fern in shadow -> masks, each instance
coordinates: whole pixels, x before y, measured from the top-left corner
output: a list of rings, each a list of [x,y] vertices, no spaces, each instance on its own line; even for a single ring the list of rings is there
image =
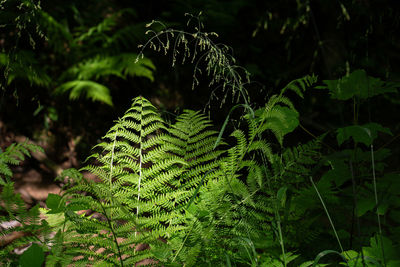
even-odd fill
[[[0,254],[0,263],[5,264],[13,264],[21,260],[25,253],[20,256],[15,253],[16,249],[26,248],[31,246],[33,242],[41,244],[38,246],[37,257],[41,256],[44,260],[44,251],[48,251],[47,242],[47,235],[50,230],[46,221],[39,217],[39,204],[29,209],[19,194],[14,191],[14,184],[11,180],[13,174],[9,165],[19,165],[26,157],[30,157],[32,152],[43,151],[41,147],[31,143],[27,140],[22,143],[13,143],[3,151],[0,148],[0,185],[1,189],[0,198]],[[19,237],[11,242],[8,239],[8,238],[14,235]]]

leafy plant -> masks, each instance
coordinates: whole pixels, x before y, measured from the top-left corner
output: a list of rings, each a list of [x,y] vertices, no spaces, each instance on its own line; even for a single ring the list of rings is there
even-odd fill
[[[0,173],[2,177],[0,176],[1,193],[0,194],[0,221],[4,228],[0,233],[4,238],[0,239],[0,245],[2,248],[0,251],[0,262],[3,264],[9,264],[13,262],[19,262],[20,266],[41,266],[44,260],[44,252],[48,250],[47,243],[48,239],[46,235],[50,230],[46,221],[39,217],[39,204],[28,210],[25,203],[19,194],[15,193],[14,188],[14,183],[11,182],[12,172],[9,165],[19,165],[25,158],[30,156],[31,152],[44,151],[41,147],[31,143],[27,140],[22,143],[13,143],[3,151],[0,148]],[[6,236],[15,233],[20,233],[19,238],[11,242],[7,242]],[[17,255],[14,251],[14,249],[29,246],[21,256]]]
[[[109,77],[113,76],[123,79],[135,76],[147,78],[152,81],[155,67],[149,59],[144,58],[135,64],[136,54],[129,49],[136,46],[141,24],[133,25],[125,25],[122,18],[126,16],[136,17],[134,9],[121,9],[111,13],[94,25],[92,21],[80,21],[81,15],[77,9],[73,9],[75,13],[71,21],[60,21],[52,14],[33,1],[4,1],[0,4],[2,8],[2,16],[0,23],[16,37],[7,41],[5,46],[7,49],[0,54],[0,66],[5,72],[6,84],[9,88],[15,83],[27,81],[33,86],[45,89],[52,96],[68,93],[70,99],[74,100],[81,97],[113,106],[110,88]],[[33,51],[37,45],[43,46],[44,53],[38,54]],[[23,47],[26,36],[29,36],[30,46]],[[37,99],[43,103],[50,102],[46,99]],[[33,20],[36,24],[32,25]]]
[[[323,187],[315,188],[321,197],[321,201],[328,202],[328,207],[340,207],[340,210],[329,209],[325,211],[334,214],[332,217],[335,222],[335,227],[332,227],[333,233],[337,236],[341,253],[349,262],[350,266],[362,266],[366,264],[389,264],[388,262],[397,258],[386,258],[379,255],[366,248],[369,237],[376,236],[373,241],[384,243],[383,240],[389,240],[386,236],[391,235],[394,241],[398,239],[391,232],[394,226],[386,218],[384,224],[380,217],[391,218],[396,216],[398,207],[397,202],[398,194],[388,188],[398,188],[397,182],[393,182],[399,177],[397,173],[385,173],[385,161],[390,157],[391,153],[387,148],[374,149],[374,145],[380,133],[392,134],[390,130],[377,123],[370,121],[361,125],[362,114],[360,111],[365,100],[382,95],[396,92],[397,84],[384,82],[377,78],[368,76],[364,70],[357,70],[344,77],[336,80],[324,80],[325,85],[316,88],[323,89],[328,89],[332,99],[343,101],[351,100],[353,104],[353,124],[336,129],[335,135],[338,146],[343,148],[325,156],[324,164],[329,167],[328,171],[324,172],[319,182]],[[391,245],[386,246],[379,246],[380,254],[390,255]],[[359,251],[359,253],[352,251],[344,251],[341,243],[345,243],[349,247]],[[377,248],[378,246],[370,245]]]
[[[24,265],[33,257],[41,265],[46,251],[46,264],[50,266],[69,265],[119,266],[140,264],[174,266],[234,265],[267,266],[326,266],[335,262],[349,266],[397,266],[399,259],[395,252],[398,248],[399,196],[399,176],[397,172],[386,173],[385,162],[392,154],[387,148],[373,149],[381,133],[391,135],[390,129],[363,117],[362,107],[369,99],[396,92],[396,85],[368,76],[364,70],[357,70],[337,80],[325,80],[320,89],[328,89],[332,100],[345,101],[351,100],[353,107],[353,122],[332,131],[338,147],[324,155],[320,149],[331,136],[327,133],[307,143],[288,148],[283,140],[300,125],[299,113],[287,95],[289,91],[302,98],[305,90],[317,82],[316,76],[306,76],[291,82],[259,108],[251,102],[247,86],[250,81],[248,72],[236,64],[228,46],[217,44],[212,40],[217,34],[202,32],[203,25],[195,16],[188,15],[196,24],[194,33],[170,29],[157,22],[152,22],[148,26],[162,25],[161,31],[148,31],[153,35],[142,48],[149,47],[166,53],[172,48],[172,66],[180,59],[192,61],[195,65],[193,76],[193,86],[197,85],[202,63],[211,80],[210,85],[223,89],[222,105],[230,93],[236,104],[230,111],[219,133],[211,130],[212,122],[199,112],[186,110],[172,123],[166,123],[152,104],[142,97],[135,98],[131,107],[110,129],[87,160],[88,164],[80,170],[68,169],[58,178],[66,184],[62,195],[50,194],[46,202],[47,208],[41,210],[47,221],[39,221],[37,208],[26,211],[19,196],[13,194],[13,188],[6,182],[1,196],[10,217],[34,222],[21,225],[35,233],[51,227],[55,234],[54,239],[41,241],[41,246],[34,244],[18,259],[11,252],[12,247],[4,252],[6,261]],[[109,92],[100,82],[111,75],[121,78],[136,74],[152,79],[153,64],[143,58],[143,49],[137,58],[142,65],[133,65],[131,59],[136,55],[128,52],[110,53],[110,45],[120,39],[109,36],[117,23],[118,16],[109,16],[93,27],[77,29],[75,37],[67,31],[59,32],[79,55],[73,65],[59,77],[63,83],[56,91],[77,98],[83,94],[93,99],[112,104]],[[243,107],[245,111],[229,137],[222,139],[235,109]],[[84,51],[79,48],[81,43],[103,44],[97,51]],[[48,28],[57,31],[66,26],[48,19],[42,12],[52,26]],[[0,172],[10,175],[9,168],[0,162]]]
[[[6,183],[10,183],[12,175],[12,171],[9,165],[17,165],[21,163],[26,157],[30,157],[31,152],[44,151],[41,147],[31,143],[30,144],[28,139],[24,143],[13,143],[3,151],[0,147],[0,185],[5,185]]]
[[[61,84],[55,90],[55,94],[62,94],[68,92],[70,100],[77,99],[83,95],[87,98],[89,98],[94,101],[99,101],[112,106],[112,100],[109,88],[102,84],[95,81],[103,77],[107,77],[111,75],[124,79],[128,76],[139,76],[154,80],[152,71],[154,71],[155,67],[149,59],[145,58],[135,63],[136,54],[128,53],[122,53],[114,56],[110,55],[101,56],[97,56],[82,61],[73,66],[60,76],[62,80],[68,79],[75,79]]]
[[[216,160],[222,152],[218,151],[213,152],[212,147],[216,139],[215,132],[205,129],[210,123],[197,112],[187,111],[177,118],[177,123],[169,127],[161,118],[154,107],[141,96],[134,100],[131,108],[116,123],[104,137],[104,141],[96,146],[101,149],[100,153],[94,154],[90,157],[96,160],[95,164],[84,167],[81,171],[93,172],[99,180],[95,181],[84,178],[81,173],[73,170],[65,171],[61,176],[71,178],[71,186],[66,187],[65,194],[62,198],[57,198],[50,213],[60,213],[64,215],[68,224],[64,224],[65,231],[58,231],[63,241],[62,262],[79,257],[74,263],[85,264],[95,261],[100,264],[128,265],[154,257],[148,249],[139,249],[145,245],[156,246],[173,235],[184,229],[184,206],[190,199],[195,197],[196,189],[217,175],[212,169],[217,166]],[[91,216],[77,215],[74,210],[90,209],[95,213]],[[117,257],[108,257],[109,253]],[[99,250],[103,252],[94,253]]]

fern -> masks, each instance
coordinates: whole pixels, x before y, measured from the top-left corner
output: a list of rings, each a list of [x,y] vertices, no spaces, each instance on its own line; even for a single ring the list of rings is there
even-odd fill
[[[216,170],[219,167],[217,159],[224,152],[220,150],[213,150],[213,145],[216,140],[216,132],[206,129],[212,125],[210,121],[205,118],[205,116],[197,112],[186,110],[182,115],[178,116],[176,123],[169,128],[169,134],[163,137],[164,141],[172,146],[172,152],[185,161],[185,171],[181,177],[179,183],[179,187],[188,191],[188,197],[192,194],[194,189],[200,186],[208,180],[215,178],[217,174]]]
[[[31,143],[27,140],[22,143],[13,143],[3,151],[0,148],[0,185],[2,189],[0,195],[0,221],[5,227],[0,231],[0,235],[5,237],[16,232],[21,233],[21,237],[11,243],[4,243],[6,239],[0,238],[0,245],[2,248],[0,251],[0,263],[5,264],[15,262],[20,258],[14,252],[15,249],[29,245],[33,242],[38,242],[43,245],[39,250],[43,255],[43,249],[47,251],[46,241],[38,236],[46,236],[49,230],[46,222],[39,217],[39,206],[37,205],[28,210],[24,202],[19,194],[15,193],[14,188],[14,184],[11,182],[12,172],[9,165],[19,165],[26,157],[30,157],[31,152],[44,151],[41,147]]]
[[[94,101],[98,101],[102,102],[111,106],[113,105],[112,100],[109,89],[105,86],[96,82],[88,80],[75,80],[64,83],[54,90],[56,94],[61,94],[70,91],[69,96],[70,99],[73,100],[79,99],[82,95]]]
[[[122,9],[103,19],[95,25],[84,25],[79,21],[80,27],[71,28],[66,21],[60,22],[49,13],[41,9],[40,5],[30,1],[21,1],[17,9],[15,1],[7,1],[1,4],[11,9],[26,10],[26,14],[19,14],[19,12],[7,11],[7,16],[4,23],[9,27],[15,24],[17,28],[9,31],[18,33],[16,44],[21,39],[20,33],[28,26],[32,26],[30,21],[35,21],[35,32],[41,40],[45,40],[44,49],[49,51],[44,55],[51,55],[51,59],[46,56],[36,57],[33,52],[24,50],[17,52],[16,46],[5,53],[0,53],[0,67],[4,69],[7,85],[16,80],[27,80],[32,84],[51,89],[50,94],[68,94],[71,101],[82,97],[113,106],[109,85],[104,81],[106,77],[115,76],[125,80],[128,76],[145,77],[152,81],[155,67],[149,59],[143,58],[137,63],[135,63],[136,54],[130,52],[132,47],[136,47],[137,35],[134,31],[139,29],[131,25],[125,26],[121,21],[125,15],[135,16],[134,9]],[[49,69],[41,67],[44,61],[49,61],[57,60],[56,66]],[[31,33],[27,32],[33,49],[37,38],[33,38]],[[75,19],[79,18],[79,11],[75,10],[76,14]],[[124,41],[121,37],[127,37]],[[73,20],[72,25],[76,24]]]
[[[0,66],[5,68],[5,73],[8,86],[16,79],[24,79],[29,81],[31,85],[43,86],[44,87],[49,87],[51,80],[49,76],[40,66],[33,52],[25,50],[22,50],[15,54],[9,54],[0,53]]]
[[[282,234],[286,235],[289,240],[285,243],[290,249],[297,240],[298,236],[293,235],[298,227],[301,215],[291,216],[296,208],[290,206],[291,198],[298,193],[300,189],[308,187],[308,177],[311,172],[311,167],[319,161],[320,156],[318,150],[320,146],[318,141],[303,145],[287,150],[281,154],[276,154],[265,140],[261,138],[262,134],[271,127],[266,123],[275,117],[267,114],[274,114],[274,109],[267,106],[259,112],[256,111],[254,119],[247,114],[248,133],[241,130],[236,130],[231,134],[236,140],[236,145],[228,149],[227,154],[219,164],[218,171],[219,177],[210,181],[206,186],[200,190],[199,199],[187,211],[187,223],[189,227],[181,235],[177,235],[171,243],[176,254],[170,252],[172,261],[194,265],[209,264],[225,264],[225,259],[238,263],[257,262],[257,255],[248,252],[257,249],[262,249],[269,252],[265,255],[268,260],[279,257],[280,253],[275,238],[283,238]],[[285,130],[283,126],[276,124],[276,128],[281,128]],[[294,260],[288,256],[286,262]],[[290,255],[283,248],[283,253]],[[282,227],[281,220],[286,224]]]
[[[40,30],[39,36],[47,41],[49,45],[56,53],[61,54],[65,54],[65,48],[66,43],[70,47],[73,40],[73,34],[69,28],[66,22],[60,22],[54,17],[49,14],[42,9],[39,9],[37,16],[37,20],[38,24],[37,26]]]
[[[0,262],[5,263],[9,262],[9,263],[17,261],[19,257],[15,253],[15,249],[28,246],[35,242],[42,244],[41,253],[48,250],[46,245],[47,241],[42,239],[41,237],[45,236],[50,232],[46,222],[39,217],[39,205],[37,205],[28,210],[25,203],[22,199],[20,195],[14,192],[14,183],[8,183],[3,186],[0,198],[2,202],[0,206],[0,220],[6,227],[0,232],[5,238],[8,235],[18,232],[20,235],[18,239],[14,240],[10,243],[3,243],[6,239],[1,238],[0,246],[3,248],[0,251]]]
[[[112,100],[110,90],[103,84],[93,81],[108,76],[113,75],[124,79],[128,76],[136,76],[145,77],[153,81],[153,77],[152,72],[155,68],[151,61],[145,58],[136,63],[134,61],[136,54],[123,53],[113,56],[98,56],[83,61],[73,66],[64,73],[61,77],[61,79],[74,79],[74,80],[66,82],[57,87],[55,91],[56,94],[61,94],[69,92],[69,99],[76,99],[83,95],[95,101],[99,101],[112,106]]]
[[[177,165],[181,163],[177,158],[166,154],[163,146],[159,145],[160,131],[165,127],[152,104],[141,98],[137,98],[130,109],[110,130],[105,136],[103,142],[96,146],[102,149],[101,153],[91,156],[97,159],[96,165],[89,165],[81,170],[93,173],[101,180],[97,183],[85,179],[79,173],[73,177],[76,185],[67,190],[67,195],[72,198],[69,205],[80,205],[80,203],[86,203],[90,209],[101,215],[102,220],[86,217],[80,217],[72,212],[69,218],[74,224],[70,231],[82,232],[86,236],[85,244],[81,245],[81,237],[68,239],[71,249],[66,252],[83,255],[82,262],[90,262],[91,257],[100,262],[107,262],[111,264],[121,264],[139,261],[144,258],[150,257],[147,252],[137,252],[131,247],[139,243],[151,243],[149,239],[152,235],[156,237],[161,236],[165,233],[162,223],[168,220],[168,215],[158,213],[168,202],[168,193],[172,191],[167,183],[181,172]],[[118,256],[118,262],[113,261],[105,256],[111,253]],[[94,250],[105,248],[105,253],[95,254]],[[80,195],[81,190],[89,195],[85,198]],[[154,233],[144,229],[158,229]],[[75,247],[84,247],[76,251]],[[123,238],[122,243],[116,240]]]
[[[293,216],[290,203],[294,195],[304,191],[306,178],[310,173],[310,166],[318,161],[318,142],[293,148],[280,154],[275,154],[269,144],[260,137],[272,126],[264,125],[274,117],[274,109],[267,106],[256,113],[254,118],[247,116],[248,131],[237,130],[231,133],[237,144],[226,150],[213,148],[217,140],[217,132],[210,130],[211,123],[202,113],[186,110],[177,118],[176,123],[167,125],[159,115],[155,107],[142,97],[137,97],[130,108],[115,124],[95,148],[98,152],[87,158],[93,162],[79,171],[73,170],[64,171],[61,177],[70,179],[62,197],[50,197],[47,204],[50,210],[46,212],[49,221],[61,219],[61,223],[53,224],[56,235],[52,252],[47,259],[50,266],[61,264],[85,265],[89,264],[132,265],[146,259],[153,259],[166,264],[187,264],[192,266],[204,264],[220,264],[226,259],[238,263],[257,262],[257,254],[249,251],[261,249],[270,251],[266,258],[279,258],[279,247],[275,241],[278,235],[282,240],[282,233],[288,236],[287,246],[291,247],[300,237],[294,235],[299,220],[304,213]],[[97,176],[96,181],[84,177],[81,172],[89,172]],[[286,263],[293,259],[283,249]],[[140,249],[139,243],[148,245],[147,249]],[[77,211],[90,210],[89,216]],[[282,228],[279,217],[286,223]],[[273,103],[282,103],[276,98]],[[274,234],[279,229],[280,234]]]
[[[140,76],[145,77],[153,81],[154,79],[152,72],[155,68],[151,61],[147,59],[142,59],[136,65],[133,60],[136,58],[136,54],[128,53],[122,53],[114,56],[96,56],[83,61],[75,65],[65,72],[63,78],[76,78],[79,80],[83,80],[98,79],[105,76],[114,75],[121,78],[126,78],[126,76]]]
[[[3,151],[2,151],[0,147],[0,185],[5,185],[7,181],[9,183],[12,176],[12,172],[9,166],[10,164],[14,165],[18,165],[21,161],[25,160],[25,157],[30,157],[31,152],[35,152],[39,151],[43,152],[43,150],[40,146],[30,143],[28,139],[22,143],[13,143]]]
[[[65,233],[61,233],[65,248],[64,254],[68,255],[69,259],[80,256],[80,260],[74,263],[89,263],[93,261],[121,265],[130,265],[146,258],[154,258],[156,249],[165,246],[158,238],[169,241],[171,237],[187,228],[185,217],[185,205],[194,198],[200,187],[218,176],[218,159],[223,152],[211,151],[216,138],[216,131],[206,130],[210,123],[202,114],[188,110],[178,117],[176,124],[169,126],[159,116],[156,109],[145,99],[139,97],[134,100],[131,108],[116,123],[104,137],[104,141],[96,146],[102,151],[89,157],[95,159],[95,163],[80,169],[95,174],[100,181],[96,182],[84,178],[81,173],[74,171],[65,172],[62,176],[71,178],[71,187],[67,187],[63,199],[68,202],[64,211],[67,221],[73,222]],[[91,209],[98,218],[77,215],[73,210]],[[153,246],[155,250],[147,250],[137,251],[133,248],[138,244],[147,244]],[[105,256],[111,253],[118,256],[111,260]],[[107,249],[99,255],[93,252],[99,249]],[[86,196],[82,196],[83,191]]]

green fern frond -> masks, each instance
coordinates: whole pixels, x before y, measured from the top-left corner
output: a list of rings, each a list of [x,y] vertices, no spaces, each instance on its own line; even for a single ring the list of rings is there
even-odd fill
[[[321,158],[319,151],[322,144],[317,140],[291,148],[287,149],[282,153],[280,160],[276,160],[275,163],[277,169],[280,169],[279,174],[280,177],[285,180],[291,179],[293,184],[299,182],[302,184],[308,184],[308,180],[306,178],[311,174],[311,170],[310,166],[316,165]]]
[[[308,88],[312,86],[317,82],[318,78],[317,76],[313,75],[307,75],[303,77],[302,78],[296,79],[292,81],[282,89],[281,94],[282,96],[286,91],[290,90],[294,92],[299,96],[303,98],[303,92]]]
[[[112,106],[112,99],[109,88],[99,82],[93,81],[101,78],[101,77],[113,75],[124,79],[128,76],[133,76],[146,77],[152,81],[154,80],[153,73],[155,67],[149,59],[144,58],[135,63],[136,54],[127,53],[124,53],[113,56],[97,56],[83,61],[73,66],[61,75],[61,80],[69,79],[73,79],[73,80],[63,83],[55,89],[55,94],[61,94],[69,92],[69,98],[73,100],[83,96],[94,101],[98,101]]]
[[[79,171],[68,171],[62,175],[70,177],[70,186],[65,189],[66,210],[64,215],[70,224],[62,234],[63,252],[75,264],[90,264],[94,261],[110,265],[134,264],[145,258],[157,259],[162,263],[171,262],[181,264],[189,262],[195,265],[203,264],[205,258],[217,263],[227,253],[240,262],[245,257],[243,244],[236,240],[260,240],[267,238],[273,242],[271,233],[276,229],[276,214],[283,213],[287,198],[280,198],[277,206],[277,193],[284,185],[288,187],[288,198],[297,209],[303,199],[299,196],[308,194],[307,176],[319,159],[319,145],[317,141],[287,150],[277,155],[262,137],[265,131],[280,131],[282,135],[293,125],[284,121],[292,109],[277,97],[273,105],[256,111],[254,117],[247,117],[248,131],[236,130],[231,134],[237,143],[227,150],[213,149],[218,133],[209,129],[212,124],[205,116],[198,112],[185,110],[172,125],[167,125],[159,115],[156,108],[143,98],[138,96],[124,116],[116,121],[114,125],[95,148],[98,152],[89,157],[92,163],[81,169],[96,175],[97,181],[87,180]],[[300,218],[293,215],[288,218],[282,215],[288,224],[284,230],[294,241],[298,239],[293,233]],[[150,249],[135,251],[137,244],[148,244]],[[76,210],[92,210],[92,215],[77,215]],[[111,254],[116,256],[111,259],[106,258]],[[74,262],[73,257],[82,257]]]
[[[12,55],[13,56],[2,53],[0,53],[0,66],[7,69],[6,73],[7,83],[8,85],[12,83],[15,79],[23,79],[29,81],[31,85],[35,85],[39,86],[48,87],[51,82],[50,76],[47,74],[43,68],[41,68],[33,52],[24,50],[22,50],[17,53]]]
[[[5,235],[17,232],[22,233],[22,236],[10,243],[9,244],[0,242],[1,249],[0,252],[0,263],[5,264],[17,261],[18,258],[14,252],[15,249],[28,245],[34,242],[42,243],[43,244],[42,248],[47,249],[46,245],[39,236],[46,236],[50,230],[47,224],[43,222],[39,215],[39,205],[37,205],[28,210],[25,203],[19,194],[15,193],[14,188],[14,184],[10,182],[4,184],[0,193],[0,222],[4,223],[7,222],[14,222],[0,231],[0,235]],[[18,144],[11,149],[12,150],[5,151],[13,153],[13,149],[18,149]],[[35,150],[38,146],[31,145]]]
[[[277,207],[276,202],[277,191],[284,185],[289,185],[294,195],[302,194],[294,188],[308,188],[307,178],[311,171],[311,166],[317,163],[320,157],[318,151],[320,145],[318,141],[286,150],[282,155],[274,153],[267,142],[260,136],[266,131],[271,131],[275,127],[284,129],[284,125],[271,125],[274,119],[284,120],[286,110],[281,108],[289,108],[279,105],[275,105],[256,111],[254,119],[247,114],[248,128],[248,133],[237,129],[231,134],[236,140],[236,144],[230,148],[220,164],[221,172],[220,177],[209,182],[206,188],[201,191],[200,198],[191,211],[195,219],[190,231],[186,230],[187,236],[181,241],[188,244],[201,243],[203,247],[200,251],[196,251],[197,258],[210,257],[220,258],[225,256],[217,253],[228,253],[235,259],[241,261],[245,255],[238,252],[244,250],[236,242],[231,242],[238,239],[261,240],[267,238],[274,242],[271,237],[266,237],[266,233],[273,233],[276,227],[276,214],[281,213],[281,208]],[[286,221],[285,231],[292,240],[298,240],[289,230],[293,232],[300,218],[295,216]],[[182,262],[186,259],[184,253],[190,253],[185,246],[177,256]],[[281,103],[278,96],[275,103]],[[218,252],[218,247],[224,247]],[[212,253],[207,249],[212,247]],[[295,203],[299,203],[297,199]]]
[[[197,187],[208,180],[213,179],[218,175],[218,160],[223,151],[217,150],[213,150],[213,146],[217,138],[217,132],[206,129],[212,124],[202,113],[189,110],[185,110],[181,115],[177,117],[175,124],[170,127],[168,136],[163,136],[164,142],[170,146],[172,152],[182,159],[186,163],[183,167],[184,171],[180,178],[178,186],[185,190],[189,190],[189,192],[185,192],[185,196],[188,196],[194,193]]]
[[[186,218],[185,205],[191,201],[197,202],[201,191],[206,190],[208,183],[222,178],[220,166],[224,150],[212,150],[217,137],[216,132],[208,129],[211,123],[206,117],[198,112],[187,110],[177,118],[176,124],[167,125],[158,114],[157,109],[142,97],[138,97],[122,118],[120,118],[94,149],[101,150],[88,158],[95,161],[80,170],[93,173],[99,179],[95,182],[84,178],[82,174],[71,169],[62,174],[70,178],[69,186],[65,190],[65,198],[68,202],[66,209],[66,218],[71,224],[63,235],[64,253],[72,257],[81,256],[82,258],[73,264],[90,264],[92,258],[102,263],[106,261],[105,255],[120,255],[113,259],[111,264],[134,263],[146,258],[154,258],[153,250],[134,251],[136,244],[147,244],[156,248],[163,246],[159,241],[160,237],[169,240],[180,233],[184,233],[191,227]],[[232,185],[235,189],[235,194],[243,195],[247,187],[237,179]],[[94,216],[79,215],[74,212],[79,209],[91,209]],[[93,255],[94,251],[101,248],[107,249],[99,255]],[[195,255],[200,250],[189,250]],[[81,238],[85,238],[85,242],[78,243]],[[119,244],[116,240],[122,240]]]
[[[139,32],[143,34],[143,25],[139,24],[125,26],[121,27],[123,17],[129,16],[133,17],[137,17],[135,10],[130,8],[126,8],[117,11],[106,17],[95,25],[90,27],[85,26],[79,27],[76,31],[74,42],[76,44],[83,43],[81,42],[87,43],[89,47],[94,47],[100,43],[103,49],[108,49],[120,51],[133,46],[136,46],[136,40],[138,37],[137,33]]]
[[[74,231],[99,236],[95,239],[89,237],[86,246],[100,247],[104,246],[111,250],[115,255],[123,253],[122,247],[116,246],[114,241],[107,242],[101,241],[106,237],[98,235],[100,230],[105,230],[115,238],[126,238],[128,232],[136,232],[130,236],[126,244],[137,244],[141,242],[149,244],[156,241],[160,237],[178,230],[183,221],[179,219],[179,214],[174,211],[175,207],[182,201],[179,192],[175,192],[178,187],[176,181],[183,173],[186,162],[180,158],[168,152],[168,145],[161,139],[165,134],[166,126],[154,107],[146,100],[140,97],[135,99],[130,109],[116,123],[104,137],[104,141],[96,147],[103,150],[93,158],[97,159],[97,164],[85,166],[82,170],[91,172],[100,178],[101,182],[94,183],[85,179],[80,175],[75,175],[76,184],[66,191],[68,195],[76,197],[80,191],[87,192],[89,208],[104,217],[105,222],[71,214],[69,220],[74,221]],[[126,257],[133,257],[137,263],[145,253],[149,258],[148,252],[137,252],[131,251]],[[82,197],[70,198],[70,205],[84,201]],[[88,254],[87,259],[94,256]],[[187,200],[189,196],[182,199]],[[83,250],[78,253],[85,253]]]
[[[124,48],[135,46],[137,46],[137,42],[138,40],[142,40],[144,38],[145,34],[143,30],[145,27],[144,23],[137,23],[139,24],[132,25],[128,25],[113,32],[111,37],[106,45],[107,47],[112,48],[117,48],[120,52]]]
[[[105,18],[96,25],[87,29],[81,29],[81,32],[78,37],[75,38],[75,42],[81,42],[88,41],[94,43],[100,41],[103,43],[107,42],[109,38],[107,34],[110,31],[117,25],[117,17],[120,15],[117,13],[113,13],[112,15]]]
[[[108,88],[105,86],[96,82],[88,80],[73,80],[75,81],[70,81],[62,84],[56,88],[55,93],[58,94],[62,94],[69,91],[69,99],[74,100],[84,96],[87,98],[92,99],[92,101],[99,101],[103,103],[107,104],[111,106],[113,105],[111,96]]]
[[[153,81],[154,79],[152,72],[156,69],[154,65],[148,58],[144,58],[135,63],[137,55],[133,53],[122,53],[115,55],[107,55],[97,56],[84,60],[73,66],[64,73],[62,77],[80,80],[96,80],[102,77],[112,75],[125,79],[128,76],[132,76],[145,77]]]
[[[13,143],[3,151],[0,148],[0,186],[5,184],[4,177],[7,182],[11,178],[12,172],[9,166],[10,164],[14,165],[18,165],[21,161],[25,160],[25,157],[30,157],[32,152],[43,152],[43,149],[39,146],[29,142],[28,138],[22,143]]]

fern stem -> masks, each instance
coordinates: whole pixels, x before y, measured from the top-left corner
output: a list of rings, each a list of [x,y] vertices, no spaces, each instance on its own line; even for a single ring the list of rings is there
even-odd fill
[[[143,128],[142,123],[141,124],[140,122],[139,137],[139,174],[138,187],[137,206],[136,215],[138,219],[139,211],[140,192],[141,187],[142,171],[142,156],[143,158],[142,151],[142,140]],[[140,121],[141,123],[143,118],[143,103],[141,103],[140,110]],[[137,231],[135,231],[135,238],[137,234]],[[141,99],[142,101],[142,98]]]
[[[100,201],[99,202],[99,203],[103,210],[104,214],[105,218],[106,216],[107,222],[108,224],[112,233],[114,241],[116,245],[118,252],[118,256],[120,261],[121,267],[123,267],[124,266],[122,256],[119,245],[117,239],[116,234],[112,225],[111,220],[107,215],[106,211],[104,207]]]
[[[277,224],[279,237],[279,241],[281,248],[282,254],[284,265],[284,267],[288,266],[287,265],[285,250],[283,238],[281,226],[280,219],[279,211],[277,210],[275,210],[275,215],[277,219]]]
[[[185,238],[182,243],[178,250],[177,251],[171,263],[175,261],[176,258],[179,254],[181,250],[182,250],[185,243],[187,239],[191,233],[193,229],[196,222],[197,222],[197,218],[196,217],[196,221],[194,221],[191,228],[185,237]]]
[[[101,207],[102,207],[103,211],[108,223],[114,239],[118,252],[119,259],[122,267],[124,266],[120,249],[114,229],[112,223],[111,223],[113,215],[112,207],[113,207],[112,179],[113,177],[114,159],[114,155],[117,137],[118,131],[116,131],[114,137],[113,145],[111,151],[112,155],[111,156],[110,166],[109,181],[109,193],[110,209],[110,213],[108,218],[107,213],[101,201],[99,201]]]
[[[114,140],[111,153],[112,153],[110,164],[109,184],[109,194],[110,204],[111,208],[113,206],[112,195],[112,186],[113,168],[114,164],[113,164],[116,141],[118,131],[115,132]],[[110,217],[112,221],[112,211],[110,208]]]
[[[342,253],[344,253],[344,251],[341,243],[334,225],[329,213],[325,204],[311,176],[310,175],[310,180],[320,200],[327,215],[329,221],[334,232],[335,236],[337,240]]]
[[[382,257],[383,265],[386,266],[385,260],[384,247],[383,241],[382,238],[382,230],[379,212],[378,209],[378,198],[376,182],[375,166],[374,161],[374,152],[373,145],[372,143],[370,147],[371,151],[371,159],[372,167],[373,183],[375,200],[376,210],[378,224],[379,232],[379,236],[381,244],[382,253]]]

